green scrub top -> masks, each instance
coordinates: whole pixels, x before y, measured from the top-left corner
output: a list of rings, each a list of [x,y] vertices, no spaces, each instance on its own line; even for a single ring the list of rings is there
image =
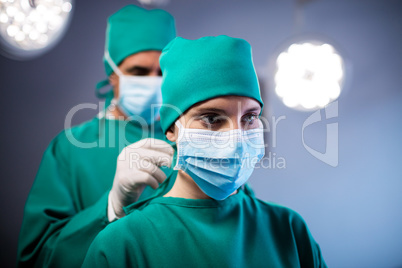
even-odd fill
[[[83,267],[216,267],[327,267],[324,261],[319,247],[311,235],[305,223],[299,214],[287,208],[259,200],[245,190],[239,189],[238,193],[222,201],[218,201],[211,199],[189,199],[158,196],[140,207],[134,207],[131,214],[111,224],[96,237],[88,251]]]
[[[91,243],[95,236],[108,225],[107,212],[108,194],[113,182],[118,155],[125,146],[148,137],[166,139],[158,122],[148,128],[143,128],[139,125],[123,121],[94,118],[94,119],[60,133],[50,144],[45,152],[38,172],[25,206],[24,216],[19,239],[17,263],[18,267],[80,267]],[[152,196],[153,190],[147,186],[139,200]]]

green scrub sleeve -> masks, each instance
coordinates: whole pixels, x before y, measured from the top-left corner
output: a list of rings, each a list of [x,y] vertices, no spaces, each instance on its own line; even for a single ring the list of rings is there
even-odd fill
[[[69,168],[65,165],[67,156],[62,154],[58,147],[57,137],[49,146],[44,155],[35,181],[25,206],[24,217],[19,239],[17,262],[17,267],[80,267],[91,243],[95,236],[108,225],[107,214],[108,192],[104,193],[99,200],[81,211],[78,207],[80,197],[70,190],[72,186]]]
[[[321,250],[319,246],[314,239],[306,223],[302,217],[297,213],[295,212],[289,216],[293,232],[294,240],[295,241],[299,257],[301,267],[311,267],[326,268],[327,266],[323,258]]]
[[[95,239],[95,243],[92,243],[84,260],[81,268],[91,268],[96,267],[96,268],[119,267],[152,267],[145,262],[134,258],[137,256],[141,256],[141,244],[133,237],[129,236],[129,243],[121,243],[121,232],[114,238],[109,235],[104,235],[101,231],[100,235],[100,239]],[[154,251],[155,255],[152,257],[161,258],[160,267],[173,267],[168,264],[172,261],[162,261],[166,256],[166,254]],[[181,267],[178,263],[175,267]],[[113,250],[111,250],[111,245],[113,245]],[[116,251],[116,255],[112,253]]]

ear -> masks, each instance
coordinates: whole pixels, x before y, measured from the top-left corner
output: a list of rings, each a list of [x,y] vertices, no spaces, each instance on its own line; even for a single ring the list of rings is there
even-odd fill
[[[119,76],[117,75],[113,72],[109,77],[109,83],[113,88],[114,97],[116,100],[119,96]]]
[[[172,142],[176,142],[177,138],[176,134],[178,131],[178,130],[174,124],[167,130],[166,135],[167,139]]]
[[[108,80],[109,79],[110,86],[111,85],[114,87],[116,87],[118,83],[119,79],[119,78],[114,72],[109,76]]]

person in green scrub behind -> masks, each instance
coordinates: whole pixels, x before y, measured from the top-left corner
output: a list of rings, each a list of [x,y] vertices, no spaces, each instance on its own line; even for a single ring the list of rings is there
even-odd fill
[[[80,125],[64,131],[53,140],[45,152],[39,169],[25,206],[24,217],[19,239],[17,263],[17,267],[80,267],[94,237],[112,221],[124,216],[123,207],[152,195],[154,190],[166,177],[165,173],[158,167],[162,165],[169,166],[175,151],[166,142],[158,139],[165,139],[159,121],[158,107],[153,107],[154,104],[161,104],[161,72],[159,64],[159,57],[163,48],[176,36],[174,18],[168,13],[162,10],[147,10],[130,4],[109,17],[107,26],[104,64],[108,78],[107,82],[113,87],[111,104],[97,117]],[[164,160],[158,161],[155,156],[163,156]],[[149,165],[136,165],[144,161]]]
[[[138,202],[126,208],[128,215],[122,219],[111,224],[98,234],[89,249],[82,267],[297,267],[326,267],[320,249],[300,215],[288,208],[262,201],[255,197],[245,184],[257,163],[264,155],[263,129],[259,118],[263,106],[256,74],[252,60],[251,47],[245,40],[223,36],[189,40],[177,37],[163,50],[160,61],[163,74],[161,124],[166,137],[177,145],[176,171],[169,176],[176,181],[168,192],[161,191],[155,196],[144,202]]]

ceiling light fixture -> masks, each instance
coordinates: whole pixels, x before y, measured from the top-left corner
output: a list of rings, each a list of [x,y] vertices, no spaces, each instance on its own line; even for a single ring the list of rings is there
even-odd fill
[[[169,2],[169,0],[138,0],[139,3],[144,6],[164,6],[168,4]]]
[[[64,33],[66,29],[71,16],[73,5],[73,0],[0,0],[0,41],[2,54],[14,59],[25,59],[35,57],[44,53],[54,46]]]
[[[276,58],[276,72],[274,77],[275,85],[275,92],[281,99],[285,105],[291,108],[308,111],[322,108],[339,97],[343,86],[344,76],[345,70],[344,65],[344,61],[340,55],[331,44],[316,41],[307,41],[292,44]]]

